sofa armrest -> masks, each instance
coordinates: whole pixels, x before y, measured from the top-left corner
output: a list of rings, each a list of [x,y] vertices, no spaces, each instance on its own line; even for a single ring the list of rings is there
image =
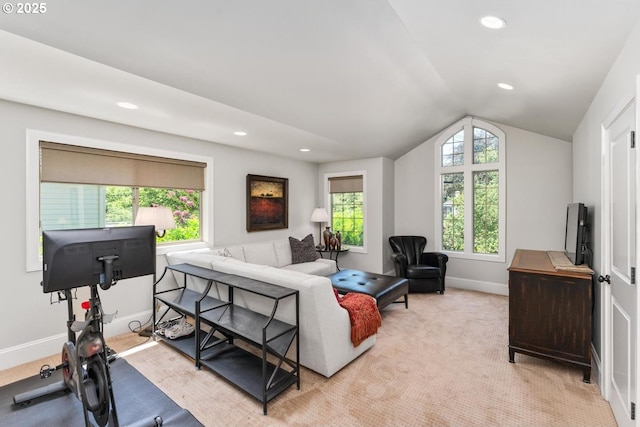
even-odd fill
[[[396,275],[396,277],[406,277],[407,264],[407,259],[405,255],[399,252],[393,252],[391,255],[392,261],[393,259]]]
[[[327,259],[319,258],[314,262],[323,264],[327,266],[327,271],[329,271],[329,273],[327,274],[323,274],[326,276],[334,273],[337,272],[337,266],[336,261],[332,259]]]

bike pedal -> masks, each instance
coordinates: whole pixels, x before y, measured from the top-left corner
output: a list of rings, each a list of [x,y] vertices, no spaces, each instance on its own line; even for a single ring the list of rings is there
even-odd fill
[[[40,370],[40,378],[43,379],[50,377],[55,369],[53,369],[49,366],[51,365],[43,365]]]

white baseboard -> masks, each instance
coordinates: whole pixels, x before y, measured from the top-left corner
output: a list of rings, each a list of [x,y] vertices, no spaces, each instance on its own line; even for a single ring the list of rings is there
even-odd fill
[[[499,283],[481,281],[447,276],[445,284],[446,288],[450,287],[470,290],[501,295],[509,296],[508,285]]]
[[[68,340],[68,333],[63,333],[18,345],[0,350],[0,370],[6,369],[29,362],[56,354],[60,354],[63,344]],[[150,310],[120,318],[116,317],[111,323],[104,325],[104,334],[106,338],[113,336],[122,334],[130,331],[129,324],[135,321],[146,322],[152,314]],[[133,327],[136,328],[140,326],[137,322]]]
[[[508,285],[504,284],[474,280],[469,279],[446,276],[445,284],[446,288],[450,287],[471,290],[508,296]],[[386,275],[395,276],[395,269],[384,273]]]

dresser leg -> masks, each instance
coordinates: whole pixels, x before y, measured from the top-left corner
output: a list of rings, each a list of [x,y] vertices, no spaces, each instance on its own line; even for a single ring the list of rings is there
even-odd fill
[[[515,351],[513,349],[509,348],[509,362],[511,363],[515,363],[515,358],[514,360],[515,355]]]
[[[590,379],[591,369],[590,367],[588,368],[584,368],[583,382],[588,383],[590,383]]]

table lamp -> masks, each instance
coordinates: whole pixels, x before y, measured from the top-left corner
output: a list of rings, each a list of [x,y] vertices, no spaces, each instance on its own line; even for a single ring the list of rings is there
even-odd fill
[[[311,222],[318,222],[319,230],[319,238],[317,247],[322,249],[322,222],[329,222],[330,218],[325,208],[315,208],[311,216]]]
[[[167,207],[157,206],[153,207],[139,207],[135,218],[134,225],[154,225],[157,237],[164,237],[166,230],[176,228],[174,217],[171,209]],[[148,337],[152,335],[152,326],[149,326],[139,331],[139,335]],[[156,284],[156,275],[154,272],[153,277],[153,283]]]
[[[166,230],[175,228],[175,221],[171,209],[167,207],[158,206],[156,207],[139,207],[135,220],[135,225],[153,225],[155,226],[157,237],[164,237]]]

